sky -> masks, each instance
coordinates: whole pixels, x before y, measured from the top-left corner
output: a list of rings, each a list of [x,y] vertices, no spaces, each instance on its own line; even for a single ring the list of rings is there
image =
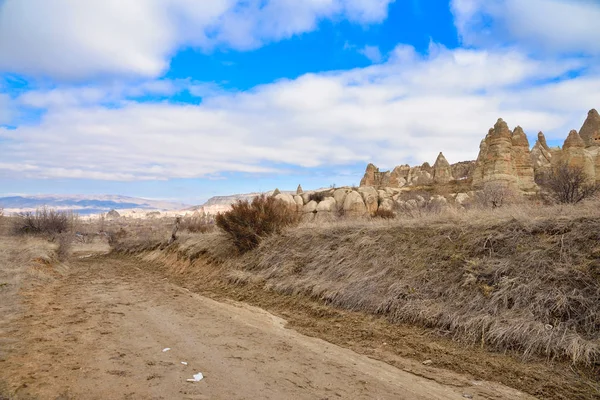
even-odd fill
[[[440,150],[451,163],[477,158],[480,141],[500,116],[512,127],[522,126],[533,146],[538,131],[543,131],[551,145],[561,145],[570,129],[580,129],[589,109],[600,107],[600,0],[128,0],[0,0],[0,196],[19,194],[117,194],[200,204],[212,196],[278,189],[293,190],[301,183],[304,189],[358,184],[369,161],[385,170],[401,164],[433,163]]]

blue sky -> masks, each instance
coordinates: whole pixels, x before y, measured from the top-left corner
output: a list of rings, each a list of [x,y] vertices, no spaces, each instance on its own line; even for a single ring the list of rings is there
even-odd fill
[[[358,183],[368,161],[386,169],[405,163],[433,162],[441,150],[451,163],[476,158],[480,141],[499,116],[512,126],[522,125],[533,144],[538,131],[543,130],[551,144],[560,145],[570,129],[579,129],[589,109],[600,106],[600,2],[593,0],[345,0],[217,0],[206,2],[187,0],[87,0],[0,0],[0,195],[19,193],[118,194],[200,203],[213,195],[295,188],[299,182],[306,188]]]

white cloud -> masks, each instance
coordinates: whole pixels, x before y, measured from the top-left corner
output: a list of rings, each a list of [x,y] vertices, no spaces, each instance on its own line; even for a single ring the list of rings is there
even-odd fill
[[[460,34],[466,44],[480,46],[509,43],[527,47],[531,51],[551,53],[557,53],[600,55],[600,3],[596,0],[452,0],[452,9],[455,16],[455,23]]]
[[[0,93],[0,125],[8,123],[12,120],[13,113],[11,109],[11,100],[9,96],[5,94]]]
[[[366,57],[372,62],[375,63],[379,63],[381,62],[383,58],[380,50],[378,46],[371,46],[368,45],[358,51]]]
[[[205,177],[228,172],[273,173],[291,166],[312,167],[374,162],[382,167],[391,167],[403,163],[433,162],[440,150],[452,162],[476,158],[479,142],[498,117],[503,117],[513,127],[519,124],[532,136],[544,129],[549,139],[563,139],[571,128],[579,128],[588,109],[596,106],[600,95],[600,75],[585,75],[561,81],[555,79],[579,64],[570,61],[542,62],[531,59],[518,52],[497,52],[469,50],[452,50],[432,45],[430,56],[419,56],[410,47],[399,46],[386,63],[355,70],[307,75],[258,87],[246,92],[229,93],[213,89],[201,104],[146,103],[127,99],[128,93],[137,91],[139,87],[169,87],[169,81],[139,83],[131,88],[56,88],[57,93],[68,93],[75,101],[49,101],[57,94],[52,91],[25,94],[13,101],[35,103],[49,107],[38,124],[23,125],[14,130],[0,130],[0,139],[9,138],[8,142],[0,141],[0,173],[11,176],[42,177],[74,177],[119,180]],[[115,98],[118,106],[94,103],[93,99]],[[547,82],[532,86],[533,79]],[[189,91],[197,84],[187,81]],[[180,88],[180,82],[172,82],[173,87]]]
[[[347,18],[353,22],[365,24],[383,21],[387,15],[388,4],[395,0],[309,0],[305,1],[287,0],[216,0],[206,1],[184,0],[93,0],[80,1],[63,0],[4,0],[0,5],[0,70],[35,75],[42,75],[67,80],[83,79],[90,76],[107,75],[156,77],[168,68],[170,56],[181,46],[192,46],[207,50],[220,46],[236,49],[256,48],[265,42],[283,39],[315,29],[319,20],[329,18]]]

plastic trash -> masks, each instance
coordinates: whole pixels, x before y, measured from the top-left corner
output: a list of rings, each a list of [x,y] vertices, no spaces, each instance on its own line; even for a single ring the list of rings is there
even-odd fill
[[[193,379],[187,379],[188,382],[197,382],[201,381],[204,377],[202,373],[200,372],[194,375],[193,374]]]
[[[162,352],[166,352],[170,350],[171,350],[171,348],[167,348],[169,347],[165,348],[162,350]]]
[[[181,361],[181,365],[182,364],[187,366],[189,364],[187,362]]]

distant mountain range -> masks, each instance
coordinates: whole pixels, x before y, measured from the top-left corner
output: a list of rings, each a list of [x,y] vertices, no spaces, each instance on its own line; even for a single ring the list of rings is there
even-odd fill
[[[10,213],[31,211],[44,206],[56,209],[65,210],[71,210],[81,215],[99,214],[107,212],[113,209],[118,210],[129,210],[134,209],[150,211],[170,211],[181,210],[189,207],[189,205],[173,202],[146,199],[115,195],[36,195],[34,196],[20,196],[0,197],[0,207],[4,208],[5,213]]]

